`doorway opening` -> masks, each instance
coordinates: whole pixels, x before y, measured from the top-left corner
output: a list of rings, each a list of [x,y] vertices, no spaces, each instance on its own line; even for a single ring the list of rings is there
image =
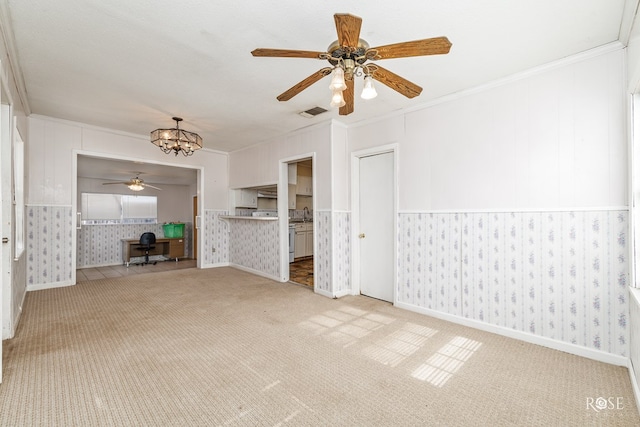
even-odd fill
[[[174,227],[168,230],[173,232],[169,237],[177,239],[170,245],[164,244],[153,253],[154,260],[171,260],[163,268],[177,267],[178,259],[189,261],[188,265],[200,267],[198,233],[197,220],[201,217],[202,201],[199,196],[196,204],[195,196],[201,193],[202,181],[201,167],[189,166],[178,166],[157,162],[141,161],[137,159],[91,152],[74,151],[74,166],[73,211],[77,213],[73,239],[73,283],[94,277],[99,278],[99,273],[117,277],[115,270],[125,275],[136,272],[129,267],[129,253],[124,250],[123,239],[136,239],[144,232],[150,231],[163,238],[167,224],[183,224],[181,234],[173,234]],[[83,195],[112,196],[118,210],[113,212],[114,218],[104,216],[105,210],[103,205],[96,205],[96,213],[101,220],[92,221],[82,213]],[[124,218],[124,205],[116,202],[127,197],[128,202],[142,196],[151,196],[157,198],[153,209],[133,209],[128,205],[128,215]],[[147,186],[141,193],[128,187],[130,178],[140,175]]]
[[[288,201],[289,221],[288,225],[289,247],[289,281],[314,288],[314,233],[313,170],[313,158],[305,158],[288,163]]]

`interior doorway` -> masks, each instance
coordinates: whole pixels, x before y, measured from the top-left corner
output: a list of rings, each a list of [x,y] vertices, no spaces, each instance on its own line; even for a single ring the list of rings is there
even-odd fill
[[[161,162],[143,161],[118,155],[74,150],[74,155],[73,212],[76,212],[76,226],[73,231],[72,243],[74,256],[72,284],[77,283],[78,269],[100,268],[120,265],[124,262],[118,252],[108,248],[118,248],[122,237],[137,238],[142,231],[151,231],[161,238],[164,234],[163,223],[185,223],[184,233],[185,253],[184,259],[194,259],[194,253],[202,242],[198,237],[198,230],[192,216],[200,218],[202,207],[202,178],[201,167],[186,165],[175,165]],[[146,222],[139,226],[122,222],[115,225],[83,225],[80,213],[82,193],[100,193],[134,195],[140,194],[127,187],[131,178],[139,175],[149,189],[145,188],[140,195],[153,195],[158,197],[157,206],[157,222]],[[200,195],[192,213],[191,208],[193,194]],[[95,248],[90,259],[87,255],[88,251],[82,251],[83,246]],[[101,236],[100,242],[94,239],[95,234]],[[199,268],[201,260],[196,260]],[[104,233],[97,229],[104,228]]]
[[[288,229],[289,241],[289,281],[314,288],[314,240],[315,232],[314,221],[313,162],[312,158],[304,158],[288,164],[288,197],[289,219]]]

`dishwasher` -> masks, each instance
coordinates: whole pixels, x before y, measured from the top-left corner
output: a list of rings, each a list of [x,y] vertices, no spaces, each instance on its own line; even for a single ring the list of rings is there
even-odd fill
[[[295,245],[295,224],[289,224],[289,235],[288,233],[289,239],[289,263],[293,263],[294,261]]]

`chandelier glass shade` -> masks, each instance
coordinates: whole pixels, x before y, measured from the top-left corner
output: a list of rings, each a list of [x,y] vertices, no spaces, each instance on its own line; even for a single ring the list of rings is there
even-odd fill
[[[364,86],[363,90],[361,94],[361,98],[366,100],[375,98],[377,96],[377,92],[373,84],[373,78],[368,75],[364,77]]]
[[[332,92],[332,96],[330,106],[338,108],[346,105],[342,92],[348,88],[344,79],[352,80],[357,76],[364,76],[364,87],[360,98],[367,100],[377,97],[377,92],[374,86],[372,75],[377,68],[375,65],[359,64],[355,61],[350,59],[340,59],[335,66],[332,72],[332,77],[329,88]]]
[[[176,122],[176,127],[169,129],[157,129],[151,132],[150,135],[151,143],[157,146],[166,154],[174,153],[177,156],[180,152],[185,156],[191,156],[197,150],[202,149],[202,138],[196,133],[187,131],[179,128],[179,122],[184,119],[177,117],[172,117]]]
[[[346,83],[344,79],[344,70],[340,67],[336,67],[333,72],[333,76],[329,87],[333,92],[338,91],[342,91],[347,89]]]
[[[337,108],[346,105],[342,92],[342,90],[333,90],[331,99],[330,106],[333,107]]]

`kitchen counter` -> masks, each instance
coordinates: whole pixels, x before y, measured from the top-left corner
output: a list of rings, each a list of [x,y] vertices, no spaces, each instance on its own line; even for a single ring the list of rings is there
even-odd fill
[[[226,215],[224,216],[220,216],[219,218],[223,220],[245,220],[266,221],[277,221],[279,217],[274,217],[252,216],[230,216]]]

